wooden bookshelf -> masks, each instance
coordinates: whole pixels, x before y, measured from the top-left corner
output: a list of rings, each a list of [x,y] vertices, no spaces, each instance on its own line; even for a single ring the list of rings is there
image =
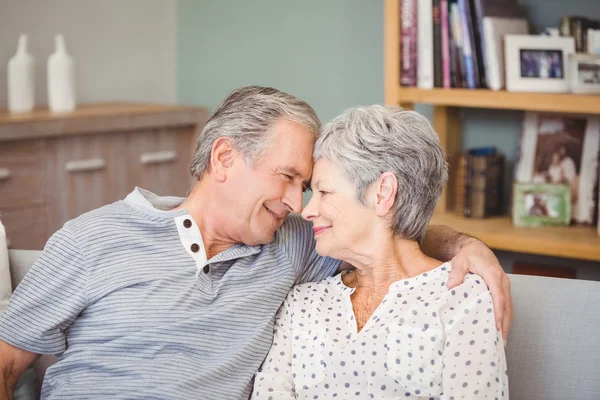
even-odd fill
[[[466,233],[479,239],[494,249],[516,252],[529,253],[542,255],[596,261],[600,261],[600,236],[597,235],[595,227],[574,226],[568,227],[520,228],[513,226],[510,217],[498,217],[482,219],[466,218],[450,213],[441,213],[435,213],[431,221],[432,224],[440,224],[449,226],[458,231]]]
[[[400,0],[384,0],[384,91],[386,104],[396,104],[408,109],[413,109],[415,104],[433,104],[433,123],[450,165],[449,179],[432,220],[432,224],[443,224],[476,237],[495,249],[585,260],[600,261],[600,240],[595,227],[565,227],[519,228],[514,227],[509,217],[482,219],[464,218],[453,214],[454,205],[455,169],[451,167],[457,160],[462,148],[462,129],[459,112],[461,107],[589,114],[600,114],[600,95],[533,93],[522,93],[502,91],[434,88],[430,90],[400,86],[400,73],[401,15]]]
[[[493,91],[485,89],[444,89],[438,88],[427,90],[411,87],[400,87],[397,91],[397,103],[423,103],[427,104],[457,107],[488,108],[533,111],[591,114],[600,114],[600,95],[569,94],[523,93],[500,91]]]

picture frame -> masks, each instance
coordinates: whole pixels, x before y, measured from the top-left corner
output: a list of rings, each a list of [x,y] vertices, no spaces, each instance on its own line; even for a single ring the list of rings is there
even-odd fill
[[[514,183],[513,190],[513,225],[519,227],[535,227],[553,225],[569,225],[571,218],[571,189],[569,185],[563,184]]]
[[[598,177],[598,156],[600,149],[600,118],[595,116],[550,114],[546,113],[526,112],[524,118],[520,141],[519,152],[516,163],[514,181],[521,183],[559,183],[568,184],[571,188],[571,215],[574,223],[593,226],[596,204],[595,188]]]
[[[542,36],[534,35],[507,35],[504,37],[505,55],[506,87],[507,91],[518,92],[543,92],[558,93],[570,91],[569,70],[569,56],[575,52],[575,41],[573,37]]]
[[[570,75],[570,90],[574,93],[600,93],[600,55],[592,54],[572,54],[569,61]]]

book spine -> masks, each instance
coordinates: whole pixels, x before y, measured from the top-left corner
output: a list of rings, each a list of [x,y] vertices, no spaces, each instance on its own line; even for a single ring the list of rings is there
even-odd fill
[[[456,178],[455,185],[455,214],[462,216],[464,216],[465,208],[466,193],[467,173],[467,159],[465,155],[461,154],[458,159],[457,164]]]
[[[449,18],[452,37],[455,44],[455,56],[454,61],[456,65],[455,73],[456,77],[456,88],[463,88],[467,87],[466,78],[466,68],[463,56],[463,33],[457,0],[449,0]]]
[[[473,156],[472,159],[471,202],[471,217],[480,218],[484,218],[495,215],[500,215],[502,212],[502,182],[504,159],[502,155],[494,155],[492,156]]]
[[[488,87],[487,82],[487,75],[489,68],[487,64],[486,46],[483,25],[483,7],[482,2],[485,0],[473,0],[474,22],[474,26],[476,27],[475,38],[478,45],[478,59],[480,71],[480,81],[481,87]]]
[[[451,80],[450,43],[450,36],[448,14],[448,0],[441,0],[440,3],[441,24],[442,56],[442,68],[443,88],[451,88]]]
[[[470,13],[467,8],[468,0],[458,0],[460,18],[463,35],[462,34],[463,44],[463,58],[465,66],[467,87],[470,89],[476,89],[475,63],[475,58],[473,55],[472,44],[472,31],[470,27],[470,19],[469,17]]]
[[[575,51],[578,53],[583,52],[583,22],[582,18],[577,17],[575,18],[571,18],[571,36],[573,36],[575,40]]]
[[[474,68],[476,83],[476,87],[481,88],[486,88],[485,70],[483,66],[482,50],[481,45],[481,37],[476,15],[475,8],[473,4],[473,0],[466,0],[467,14],[467,18],[469,19],[472,42],[472,49]]]
[[[417,86],[417,0],[402,0],[402,51],[401,74],[401,86]]]
[[[571,31],[571,17],[569,16],[562,16],[560,20],[560,35],[565,37],[572,36]]]
[[[464,213],[463,213],[465,217],[471,217],[471,193],[472,171],[472,162],[473,156],[468,154],[466,156],[466,173],[465,194]]]
[[[420,0],[418,3],[418,32],[417,36],[418,40],[418,54],[417,83],[419,88],[426,89],[432,89],[434,85],[433,68],[433,35],[432,12],[432,4],[431,0]]]
[[[434,87],[443,87],[442,55],[441,32],[441,19],[440,0],[432,0],[432,16],[433,38],[433,61],[434,83]]]

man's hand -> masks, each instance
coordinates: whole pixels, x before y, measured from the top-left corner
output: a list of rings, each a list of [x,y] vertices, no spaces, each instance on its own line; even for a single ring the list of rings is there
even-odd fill
[[[510,282],[508,277],[500,265],[499,262],[491,250],[479,240],[472,238],[465,239],[458,252],[451,260],[452,269],[447,284],[448,288],[453,288],[462,283],[467,273],[470,272],[481,276],[489,288],[494,306],[496,324],[496,328],[502,331],[505,345],[507,340],[508,334],[514,315],[510,289]]]

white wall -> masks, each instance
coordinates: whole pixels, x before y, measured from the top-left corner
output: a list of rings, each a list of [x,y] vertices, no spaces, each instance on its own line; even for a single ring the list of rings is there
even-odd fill
[[[171,103],[176,101],[176,66],[177,4],[175,0],[0,0],[0,109],[7,106],[7,62],[15,54],[19,33],[26,33],[29,38],[29,48],[36,60],[36,105],[47,105],[46,64],[48,57],[54,50],[54,36],[58,33],[64,34],[68,51],[75,59],[77,103],[107,101],[135,101]]]

